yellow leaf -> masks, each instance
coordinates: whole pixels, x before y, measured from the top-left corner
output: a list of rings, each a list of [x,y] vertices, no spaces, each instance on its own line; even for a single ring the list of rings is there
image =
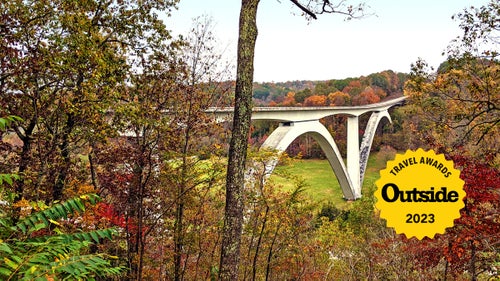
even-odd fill
[[[60,226],[60,222],[59,224],[57,221],[50,219],[48,220],[53,224]]]

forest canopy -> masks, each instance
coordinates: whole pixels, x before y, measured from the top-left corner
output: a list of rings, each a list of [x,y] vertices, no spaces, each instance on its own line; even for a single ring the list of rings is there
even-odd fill
[[[226,172],[232,123],[217,123],[207,110],[212,106],[234,106],[236,82],[227,78],[231,66],[221,61],[211,29],[213,25],[205,18],[196,19],[189,34],[175,38],[158,13],[169,14],[179,1],[78,1],[0,1],[0,280],[215,280],[219,277],[226,192]],[[341,205],[314,201],[305,194],[311,187],[301,178],[286,172],[286,166],[307,159],[323,159],[325,154],[309,134],[297,138],[279,158],[275,152],[259,150],[259,146],[279,124],[270,122],[251,122],[250,133],[244,135],[251,145],[244,163],[249,170],[241,198],[245,200],[238,277],[242,280],[497,280],[500,275],[500,183],[499,176],[500,64],[498,57],[500,7],[496,0],[483,6],[467,8],[453,16],[464,33],[448,45],[441,67],[432,70],[422,58],[415,62],[407,74],[386,70],[366,76],[320,81],[302,81],[251,83],[252,103],[256,106],[352,106],[370,104],[404,95],[408,97],[406,104],[390,111],[392,122],[382,122],[374,137],[372,162],[382,165],[398,152],[421,147],[445,154],[461,172],[467,194],[461,214],[454,226],[434,239],[413,240],[396,234],[380,219],[374,206],[373,185],[364,186],[362,199]],[[336,141],[342,155],[346,150],[346,115],[320,120]],[[263,166],[277,160],[284,166],[280,175],[291,187],[269,179],[269,172]],[[359,116],[360,130],[364,130],[370,116]],[[311,1],[317,9],[327,2]]]

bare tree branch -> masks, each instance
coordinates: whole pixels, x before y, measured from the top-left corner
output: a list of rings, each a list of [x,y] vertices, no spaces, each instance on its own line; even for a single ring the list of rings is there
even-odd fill
[[[364,16],[368,15],[365,12],[367,8],[363,2],[355,6],[346,4],[347,0],[336,0],[333,4],[328,0],[311,0],[307,1],[307,4],[301,4],[299,0],[290,0],[293,4],[303,11],[306,15],[314,19],[317,19],[317,15],[324,14],[339,14],[347,16],[348,19],[365,17]]]
[[[305,13],[314,19],[318,19],[317,18],[316,14],[311,11],[305,7],[296,0],[289,0],[293,3]],[[323,1],[325,2],[325,3],[330,1],[327,0]]]

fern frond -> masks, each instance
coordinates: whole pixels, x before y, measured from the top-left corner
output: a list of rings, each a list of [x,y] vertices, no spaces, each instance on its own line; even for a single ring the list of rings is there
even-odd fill
[[[96,204],[100,198],[94,194],[87,194],[55,204],[41,211],[32,214],[23,219],[14,226],[10,226],[8,219],[0,220],[0,225],[4,227],[2,237],[9,237],[4,241],[0,239],[0,280],[46,280],[50,279],[65,280],[93,280],[97,277],[115,275],[119,274],[124,271],[124,267],[115,267],[107,260],[114,257],[102,254],[93,254],[83,255],[91,244],[98,243],[102,240],[109,239],[118,231],[114,229],[104,229],[66,234],[48,235],[29,238],[29,236],[16,234],[28,234],[47,227],[51,224],[57,224],[57,220],[67,217],[72,214],[85,212],[85,203]]]
[[[63,218],[67,219],[70,214],[83,213],[85,210],[85,206],[84,202],[86,201],[94,205],[99,201],[98,195],[94,194],[87,194],[77,197],[71,198],[63,202],[55,204],[48,208],[30,215],[25,218],[17,223],[13,228],[14,231],[20,230],[23,234],[30,233],[37,230],[37,224],[41,223],[44,227],[48,227],[50,224],[50,220],[57,220]]]
[[[27,240],[27,242],[34,242],[43,243],[49,240],[59,240],[63,243],[72,243],[75,241],[86,241],[92,243],[98,243],[102,240],[107,239],[112,240],[112,237],[117,234],[117,230],[113,228],[106,229],[101,229],[85,232],[80,232],[68,234],[64,234],[49,236],[44,236],[32,238]]]
[[[35,272],[27,271],[21,280],[35,280],[38,278],[46,276],[54,276],[61,280],[87,280],[96,277],[101,277],[119,275],[125,269],[120,266],[112,266],[108,260],[110,256],[102,254],[90,254],[88,255],[81,255],[65,257],[51,262],[46,266],[42,267],[42,266],[36,268]]]
[[[76,280],[86,280],[86,275],[96,275],[101,276],[110,274],[114,275],[121,271],[121,267],[112,268],[109,261],[104,259],[110,256],[100,254],[78,255],[93,242],[87,241],[80,241],[76,239],[71,239],[69,235],[50,236],[46,241],[40,242],[27,241],[23,242],[18,241],[14,246],[11,253],[7,255],[0,254],[0,269],[0,280],[3,280],[2,275],[8,278],[15,276],[21,280],[35,280],[44,276],[49,276],[58,275],[61,279]],[[105,236],[104,231],[100,235]],[[80,278],[71,278],[76,276]]]

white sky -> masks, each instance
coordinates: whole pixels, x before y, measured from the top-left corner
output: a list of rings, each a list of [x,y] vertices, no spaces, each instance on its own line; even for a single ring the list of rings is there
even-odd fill
[[[478,7],[487,4],[488,0],[364,0],[377,15],[357,20],[345,21],[342,15],[324,14],[309,23],[300,15],[300,11],[289,0],[261,0],[257,16],[259,33],[256,46],[254,81],[259,82],[282,82],[296,80],[323,80],[356,77],[386,70],[409,73],[411,64],[420,57],[425,60],[432,66],[436,67],[446,58],[441,55],[450,41],[460,34],[459,22],[451,19],[451,16],[472,5]],[[227,47],[226,55],[236,63],[236,53],[240,0],[181,0],[178,7],[166,21],[167,27],[177,33],[186,33],[192,25],[193,18],[203,15],[211,16],[215,25],[215,30],[221,49]],[[353,4],[358,2],[350,0]]]

